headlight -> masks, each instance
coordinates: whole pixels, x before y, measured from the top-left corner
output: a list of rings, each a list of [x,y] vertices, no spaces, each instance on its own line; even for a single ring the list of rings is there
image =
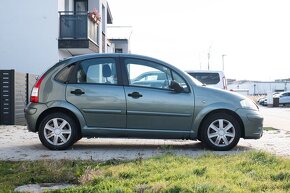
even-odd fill
[[[258,110],[258,108],[256,104],[250,99],[243,99],[245,100],[241,100],[240,103],[242,107],[243,108],[247,109]]]

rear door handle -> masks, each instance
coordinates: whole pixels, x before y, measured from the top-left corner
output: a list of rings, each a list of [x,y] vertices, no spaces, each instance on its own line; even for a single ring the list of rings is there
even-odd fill
[[[84,92],[80,89],[75,89],[77,90],[71,91],[71,94],[77,95],[78,96],[86,93]]]
[[[128,96],[133,98],[136,99],[142,97],[143,95],[138,92],[131,92],[133,93],[129,93]]]

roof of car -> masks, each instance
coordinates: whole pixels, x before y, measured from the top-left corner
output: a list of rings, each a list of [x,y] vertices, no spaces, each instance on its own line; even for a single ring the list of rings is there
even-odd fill
[[[75,56],[68,58],[69,59],[76,61],[80,60],[93,58],[98,57],[127,57],[144,59],[153,60],[163,63],[166,63],[163,61],[159,60],[155,58],[150,57],[142,55],[133,54],[119,53],[94,53],[92,54],[87,54]]]
[[[154,58],[142,55],[133,54],[117,53],[95,53],[91,54],[87,54],[75,56],[66,59],[69,60],[68,64],[69,64],[80,61],[81,60],[91,59],[99,57],[125,57],[139,59],[143,59],[158,63],[165,65],[166,65],[171,68],[177,70],[181,70],[179,69],[173,65],[164,61]]]

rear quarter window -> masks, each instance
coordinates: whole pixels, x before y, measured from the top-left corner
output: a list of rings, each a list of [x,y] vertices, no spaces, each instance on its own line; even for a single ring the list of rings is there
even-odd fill
[[[62,83],[66,83],[68,82],[70,78],[69,76],[71,73],[74,65],[69,65],[71,66],[68,66],[64,68],[55,76],[55,80]]]
[[[209,85],[214,84],[218,84],[220,81],[220,77],[218,73],[189,73],[191,76],[203,83]]]

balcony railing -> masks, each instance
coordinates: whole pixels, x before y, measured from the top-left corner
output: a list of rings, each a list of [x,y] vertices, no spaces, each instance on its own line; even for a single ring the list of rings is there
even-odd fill
[[[60,13],[59,11],[60,17],[60,24],[59,39],[88,39],[92,41],[96,44],[98,45],[98,32],[97,25],[91,21],[88,17],[88,13],[86,12],[63,11],[62,11]]]

